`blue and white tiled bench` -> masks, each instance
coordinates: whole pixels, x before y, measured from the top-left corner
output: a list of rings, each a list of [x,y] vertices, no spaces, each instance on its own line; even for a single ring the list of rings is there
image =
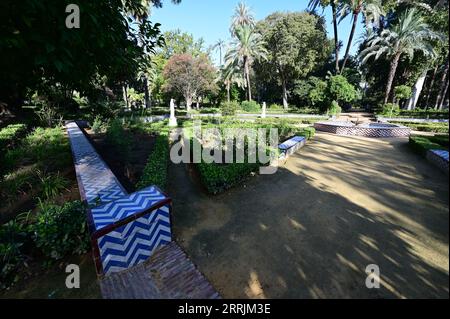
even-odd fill
[[[439,168],[443,171],[448,175],[449,173],[449,152],[445,150],[428,150],[427,155],[427,159],[433,164]]]
[[[89,204],[88,222],[97,274],[101,276],[128,269],[148,259],[156,249],[171,242],[171,232],[170,217],[172,205],[172,200],[154,185],[129,195],[93,147],[78,125],[74,122],[69,122],[66,126],[70,141],[81,198]]]
[[[279,145],[280,157],[281,160],[285,160],[291,155],[304,146],[306,142],[306,138],[302,136],[295,136],[285,141],[281,144]]]

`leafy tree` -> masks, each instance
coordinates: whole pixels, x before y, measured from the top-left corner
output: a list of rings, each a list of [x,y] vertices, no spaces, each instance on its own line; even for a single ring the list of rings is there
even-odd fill
[[[65,23],[66,17],[65,8],[72,1],[64,0],[25,0],[21,1],[3,0],[0,5],[0,58],[0,84],[0,100],[5,101],[13,112],[18,112],[28,90],[33,91],[40,87],[57,86],[69,92],[76,90],[83,94],[90,92],[97,83],[97,79],[105,76],[116,81],[122,81],[134,76],[141,67],[148,63],[148,56],[162,40],[158,24],[152,24],[149,20],[136,21],[129,12],[143,11],[143,6],[140,0],[98,0],[94,1],[82,0],[77,2],[80,8],[81,27],[77,29],[68,29]],[[159,6],[162,1],[151,1]]]
[[[350,102],[355,100],[357,96],[357,92],[353,85],[350,84],[344,76],[340,75],[336,75],[334,76],[330,76],[328,82],[328,94],[329,98],[330,98],[338,103],[343,102]]]
[[[375,33],[367,40],[367,47],[359,54],[363,64],[373,57],[376,59],[384,55],[391,59],[390,68],[385,91],[384,104],[388,101],[391,91],[392,85],[400,59],[404,55],[411,59],[414,55],[416,51],[420,51],[426,55],[433,55],[434,51],[429,42],[430,39],[438,38],[437,33],[433,32],[416,9],[408,9],[400,15],[398,21],[389,29],[383,30],[379,36]]]
[[[319,6],[326,7],[330,4],[332,11],[332,18],[334,37],[335,60],[335,74],[339,74],[339,57],[340,45],[338,31],[338,21],[337,6],[339,2],[339,0],[310,0],[308,6],[311,11],[315,11]]]
[[[249,101],[252,100],[252,95],[250,79],[250,69],[252,64],[255,59],[266,59],[267,51],[264,45],[264,42],[260,34],[255,32],[253,28],[247,25],[235,28],[235,38],[225,57],[226,63],[229,65],[239,66],[242,68],[246,86],[247,88],[247,97]]]
[[[329,50],[330,46],[327,37],[323,19],[309,13],[304,12],[300,13],[274,13],[259,23],[257,29],[263,36],[268,53],[266,62],[262,62],[268,65],[268,69],[270,73],[275,75],[279,82],[282,90],[282,99],[284,108],[288,108],[288,90],[292,89],[295,80],[299,78],[304,78],[319,65],[323,64],[330,54]]]
[[[191,54],[179,54],[171,57],[165,66],[163,74],[166,81],[164,88],[167,92],[169,92],[182,95],[186,102],[186,107],[189,112],[191,110],[191,106],[195,97],[199,97],[203,94],[214,89],[214,81],[216,74],[215,70],[210,61],[204,54],[194,58]]]

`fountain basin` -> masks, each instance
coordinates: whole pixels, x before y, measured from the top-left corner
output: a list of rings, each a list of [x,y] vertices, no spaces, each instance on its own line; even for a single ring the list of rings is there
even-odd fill
[[[385,123],[367,123],[356,125],[352,122],[336,121],[324,121],[322,122],[316,122],[314,125],[315,129],[317,130],[339,135],[352,136],[358,136],[378,138],[401,137],[409,137],[411,131],[408,127],[400,125]]]

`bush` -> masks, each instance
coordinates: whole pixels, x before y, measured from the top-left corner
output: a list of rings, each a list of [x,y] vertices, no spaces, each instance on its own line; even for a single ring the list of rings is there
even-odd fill
[[[143,174],[140,180],[136,186],[139,189],[141,189],[151,185],[155,185],[162,189],[166,189],[167,183],[167,175],[169,156],[169,149],[168,136],[164,134],[157,136],[154,148],[147,161],[147,163],[143,171]]]
[[[410,98],[412,94],[412,90],[411,87],[404,85],[399,85],[401,86],[396,86],[394,89],[394,94],[396,99],[399,100],[409,99]]]
[[[241,104],[241,109],[246,112],[260,112],[261,110],[261,108],[259,104],[255,101],[243,101]]]
[[[313,138],[316,132],[315,128],[313,127],[306,127],[302,129],[301,130],[296,132],[295,135],[307,137],[305,138],[309,139]]]
[[[354,86],[348,82],[348,81],[344,76],[340,75],[336,75],[334,76],[330,76],[328,84],[328,91],[329,97],[335,101],[340,102],[351,102],[357,98],[357,92]]]
[[[27,225],[29,213],[23,213],[7,223],[0,226],[0,289],[8,288],[10,285],[19,280],[19,270],[23,267],[27,267],[27,260],[26,251],[32,240],[31,234]]]
[[[421,123],[401,122],[396,122],[398,121],[394,122],[397,124],[401,124],[410,128],[417,131],[429,132],[440,133],[449,133],[449,124],[447,123]]]
[[[97,134],[101,133],[104,127],[104,123],[99,115],[97,115],[94,120],[91,128],[95,134]]]
[[[24,124],[12,124],[0,130],[0,156],[17,140],[20,135],[26,131],[26,125]]]
[[[114,147],[117,151],[124,159],[128,158],[131,148],[131,143],[130,139],[127,135],[120,120],[116,119],[110,122],[110,124],[107,129],[106,134],[106,139],[107,143]]]
[[[268,108],[268,110],[273,111],[284,111],[284,109],[282,105],[277,104],[273,103],[274,104],[270,104]]]
[[[37,216],[36,222],[31,226],[34,234],[35,245],[42,251],[44,255],[52,259],[57,260],[69,255],[86,253],[89,249],[90,245],[90,237],[88,231],[86,220],[86,205],[79,201],[67,202],[61,206],[50,204],[40,204],[40,210]]]
[[[417,153],[423,156],[426,156],[428,150],[435,149],[448,149],[448,146],[447,148],[439,144],[432,142],[428,137],[420,136],[411,136],[409,139],[409,144],[412,149]]]
[[[221,110],[222,116],[233,116],[235,115],[237,110],[239,107],[239,106],[238,102],[234,101],[230,101],[232,102],[226,102],[221,104]]]
[[[336,101],[332,101],[331,105],[329,109],[329,114],[335,116],[339,116],[340,112],[341,114],[342,109]]]
[[[398,104],[390,103],[386,103],[382,108],[382,115],[389,116],[387,117],[397,116],[400,112],[400,108]]]

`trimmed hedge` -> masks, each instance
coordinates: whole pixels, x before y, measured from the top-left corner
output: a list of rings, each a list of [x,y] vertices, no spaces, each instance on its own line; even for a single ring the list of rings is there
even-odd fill
[[[0,154],[2,154],[10,145],[14,143],[21,134],[25,132],[27,128],[25,124],[12,124],[0,130]]]
[[[449,133],[449,124],[447,123],[420,123],[400,122],[395,122],[396,124],[400,124],[409,127],[414,130],[419,131],[427,132],[442,133]]]
[[[164,134],[160,134],[156,138],[154,149],[148,158],[147,163],[143,171],[143,175],[141,176],[140,180],[136,185],[137,188],[140,189],[147,187],[151,185],[155,185],[165,191],[167,184],[167,174],[169,159],[169,148],[168,135]]]
[[[426,156],[428,150],[433,149],[447,149],[448,151],[448,147],[446,147],[440,144],[433,142],[430,138],[422,136],[411,136],[409,139],[409,144],[412,149],[417,153],[423,156]]]

